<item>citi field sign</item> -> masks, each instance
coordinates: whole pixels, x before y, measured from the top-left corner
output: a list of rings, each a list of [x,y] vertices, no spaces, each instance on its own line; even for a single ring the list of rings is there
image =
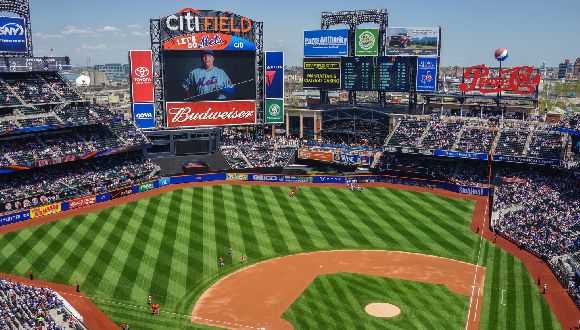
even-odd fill
[[[540,82],[540,74],[534,74],[534,68],[527,66],[523,66],[499,71],[500,76],[493,78],[489,77],[490,69],[482,65],[472,67],[465,71],[464,78],[471,79],[471,83],[460,83],[459,89],[466,92],[477,90],[483,93],[497,93],[503,91],[512,91],[518,94],[530,94],[535,92]]]
[[[196,10],[192,8],[185,8],[176,14],[170,15],[165,18],[165,24],[167,28],[172,31],[179,31],[193,33],[203,32],[204,33],[225,33],[246,32],[250,31],[252,27],[252,23],[250,19],[243,17],[237,18],[233,16],[229,17],[203,16]],[[210,13],[221,13],[232,14],[230,11],[212,12]]]

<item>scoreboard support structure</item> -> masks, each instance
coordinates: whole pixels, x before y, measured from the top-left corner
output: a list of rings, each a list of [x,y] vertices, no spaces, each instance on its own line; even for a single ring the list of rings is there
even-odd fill
[[[370,23],[379,24],[379,29],[378,34],[379,38],[378,43],[379,48],[378,51],[380,57],[386,54],[386,32],[388,25],[388,14],[386,9],[379,10],[373,9],[371,10],[341,11],[339,12],[323,12],[321,16],[321,29],[326,30],[335,25],[349,25],[349,31],[348,35],[349,43],[349,56],[355,56],[355,35],[357,27],[361,24]],[[320,100],[321,104],[329,104],[328,91],[320,90]],[[349,105],[356,106],[356,91],[349,91],[348,98]],[[379,101],[385,103],[385,92],[378,91],[378,97]]]

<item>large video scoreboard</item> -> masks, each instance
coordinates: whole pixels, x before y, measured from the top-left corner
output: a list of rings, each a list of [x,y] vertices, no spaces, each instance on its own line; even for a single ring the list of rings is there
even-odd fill
[[[341,85],[343,90],[356,91],[371,91],[376,90],[375,86],[376,68],[374,57],[368,56],[363,57],[343,57],[341,60]]]
[[[52,71],[56,71],[71,70],[70,58],[66,57],[5,57],[0,59],[0,72],[29,72]]]

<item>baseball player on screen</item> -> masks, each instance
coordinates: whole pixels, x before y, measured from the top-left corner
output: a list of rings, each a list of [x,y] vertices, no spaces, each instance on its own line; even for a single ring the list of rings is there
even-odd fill
[[[192,98],[213,92],[217,92],[217,99],[226,99],[225,93],[230,94],[234,94],[234,87],[227,74],[221,69],[214,66],[214,55],[212,50],[204,50],[202,54],[202,66],[191,71],[182,84],[188,99]]]

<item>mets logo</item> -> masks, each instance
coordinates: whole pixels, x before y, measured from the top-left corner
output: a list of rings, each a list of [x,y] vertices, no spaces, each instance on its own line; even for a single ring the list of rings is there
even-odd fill
[[[272,104],[269,108],[269,112],[271,116],[277,116],[281,113],[280,108],[277,104]]]
[[[429,83],[433,81],[433,78],[430,72],[431,71],[426,71],[422,76],[421,82],[425,83],[429,82]]]
[[[148,68],[144,67],[139,67],[135,69],[135,75],[142,78],[149,76],[150,71],[149,70]]]
[[[375,36],[369,31],[363,31],[359,37],[359,45],[362,49],[367,50],[371,49],[375,44]]]

